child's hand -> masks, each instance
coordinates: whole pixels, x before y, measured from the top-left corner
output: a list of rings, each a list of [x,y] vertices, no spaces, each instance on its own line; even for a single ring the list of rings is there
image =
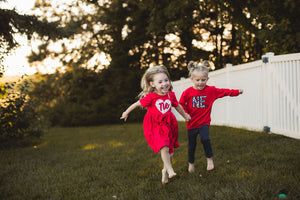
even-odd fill
[[[191,119],[190,115],[186,113],[185,116],[185,121],[187,121],[191,120]]]
[[[243,89],[239,89],[239,94],[242,94],[243,93]]]
[[[123,112],[121,117],[120,118],[120,119],[124,119],[125,123],[128,117],[128,114],[125,112]]]

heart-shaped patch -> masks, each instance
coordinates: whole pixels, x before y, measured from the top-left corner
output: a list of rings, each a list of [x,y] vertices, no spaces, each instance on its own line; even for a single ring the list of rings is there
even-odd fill
[[[155,106],[156,104],[157,109],[163,114],[164,114],[170,110],[171,106],[171,101],[167,99],[167,100],[164,101],[160,99],[158,101],[157,99]]]

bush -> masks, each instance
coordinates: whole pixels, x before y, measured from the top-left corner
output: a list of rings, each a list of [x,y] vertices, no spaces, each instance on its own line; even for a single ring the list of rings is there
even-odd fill
[[[31,139],[40,137],[46,129],[46,124],[36,112],[35,109],[35,103],[29,99],[27,93],[29,85],[28,81],[23,81],[23,83],[18,85],[15,83],[6,83],[4,86],[7,92],[7,95],[1,99],[0,106],[0,146],[10,146],[16,144],[20,144],[20,141],[30,141]]]

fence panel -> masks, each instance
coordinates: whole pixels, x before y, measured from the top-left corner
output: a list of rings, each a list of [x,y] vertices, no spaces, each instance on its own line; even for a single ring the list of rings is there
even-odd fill
[[[268,89],[267,93],[268,97],[267,118],[267,124],[271,129],[271,131],[277,133],[296,138],[300,138],[300,104],[299,100],[300,90],[300,54],[294,54],[278,56],[274,56],[273,54],[269,54],[269,62],[265,64],[269,75],[266,84],[268,85]]]
[[[215,71],[209,73],[209,78],[208,85],[213,85],[219,88],[239,89],[243,89],[244,93],[237,97],[225,97],[215,101],[212,112],[212,124],[217,125],[223,125],[249,129],[252,130],[262,130],[266,127],[270,128],[271,132],[285,135],[291,137],[300,139],[300,73],[300,53],[276,56],[272,53],[267,53],[261,60],[235,66],[227,63],[226,68]],[[178,99],[183,91],[192,85],[191,79],[183,79],[173,82],[174,90]],[[183,121],[183,119],[178,113],[174,112],[177,119]]]

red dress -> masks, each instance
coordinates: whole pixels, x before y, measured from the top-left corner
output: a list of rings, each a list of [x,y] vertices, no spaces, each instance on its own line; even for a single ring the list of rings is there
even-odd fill
[[[167,146],[169,147],[169,152],[172,153],[174,148],[179,147],[178,138],[178,126],[177,121],[174,115],[171,111],[171,106],[176,107],[179,105],[174,92],[170,91],[167,95],[159,95],[153,92],[148,94],[140,100],[142,106],[147,108],[147,112],[144,118],[143,126],[144,130],[144,134],[148,145],[152,148],[155,153],[158,153],[162,147]]]

